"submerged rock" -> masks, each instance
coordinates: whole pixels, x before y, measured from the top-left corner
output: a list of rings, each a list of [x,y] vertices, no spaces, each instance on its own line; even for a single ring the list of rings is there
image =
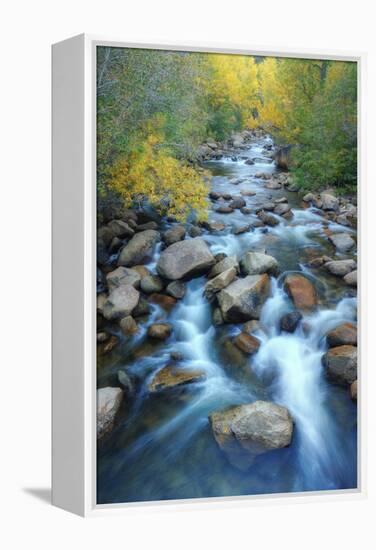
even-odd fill
[[[159,371],[158,371],[148,386],[148,388],[151,393],[163,390],[176,388],[204,380],[206,376],[205,372],[199,369],[189,369],[178,367],[175,365],[168,365]]]
[[[253,354],[257,352],[260,346],[260,340],[252,335],[245,332],[242,332],[233,339],[233,343],[242,351],[247,354]]]
[[[268,296],[270,287],[270,281],[268,275],[264,274],[248,276],[243,279],[239,279],[233,282],[218,294],[218,300],[224,320],[228,322],[239,322],[254,319],[258,319],[263,305]]]
[[[120,407],[123,397],[123,392],[120,388],[114,387],[105,387],[97,390],[97,438],[100,439],[112,430],[115,421],[116,415]]]
[[[285,277],[284,286],[285,290],[292,300],[296,308],[303,311],[310,311],[315,308],[318,302],[316,290],[312,282],[303,275],[297,274],[292,274]]]
[[[328,332],[326,336],[328,346],[333,347],[345,345],[357,345],[357,327],[352,323],[347,322],[343,324]]]
[[[177,280],[204,273],[209,270],[211,266],[216,262],[209,248],[204,240],[200,238],[196,238],[176,243],[170,246],[162,252],[157,264],[157,272],[164,278],[172,280]]]
[[[147,230],[139,233],[136,233],[120,252],[118,263],[119,266],[132,266],[143,263],[148,258],[152,255],[154,246],[160,237],[158,232],[154,230]]]
[[[341,385],[348,385],[353,383],[357,378],[357,347],[350,345],[344,345],[332,348],[324,354],[322,361],[329,379]]]
[[[171,335],[172,331],[172,325],[168,323],[155,323],[151,325],[150,325],[147,332],[148,336],[154,339],[161,340],[165,340]]]
[[[263,253],[257,252],[247,252],[241,257],[240,264],[242,272],[247,275],[255,275],[260,274],[267,273],[271,275],[278,275],[279,271],[279,265],[277,260],[273,257],[269,255]]]
[[[282,317],[280,321],[280,327],[281,331],[285,331],[291,333],[293,333],[296,329],[303,316],[302,315],[299,311],[295,311],[288,313],[283,316]]]
[[[262,401],[257,401],[253,403],[237,406],[221,411],[212,413],[209,418],[215,440],[231,464],[244,471],[248,470],[256,457],[269,451],[286,447],[291,443],[293,431],[293,422],[289,412],[286,408],[270,402]]]

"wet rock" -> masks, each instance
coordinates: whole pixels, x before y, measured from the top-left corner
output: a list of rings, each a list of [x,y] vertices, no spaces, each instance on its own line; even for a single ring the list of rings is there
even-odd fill
[[[355,246],[355,242],[353,238],[347,233],[336,233],[334,234],[329,236],[329,238],[330,242],[334,245],[339,252],[346,252],[353,248]]]
[[[170,355],[171,360],[176,361],[182,361],[184,358],[183,354],[179,352],[175,351],[172,351]]]
[[[272,190],[277,190],[281,189],[282,186],[281,183],[278,182],[274,180],[270,180],[265,184],[265,188]]]
[[[322,202],[322,209],[328,211],[333,211],[337,212],[339,209],[339,203],[338,199],[334,196],[330,194],[326,193],[321,193],[320,197]]]
[[[123,390],[126,395],[131,396],[134,394],[135,390],[134,385],[130,377],[125,371],[126,370],[119,370],[117,373],[117,377],[120,385],[122,386]]]
[[[105,342],[102,348],[101,349],[102,354],[104,355],[109,353],[117,346],[119,342],[118,338],[114,335],[110,335],[110,336]]]
[[[256,214],[257,213],[263,211],[261,210],[269,211],[273,211],[276,206],[275,202],[270,201],[268,202],[263,203],[255,209]]]
[[[229,214],[234,212],[234,209],[229,206],[225,205],[220,205],[216,210],[217,213],[225,214]]]
[[[357,399],[357,380],[356,380],[351,384],[350,389],[350,395],[352,400],[356,401]]]
[[[347,322],[343,324],[328,332],[326,336],[328,346],[333,347],[345,345],[357,345],[357,327],[352,323]]]
[[[231,194],[227,193],[223,193],[222,196],[223,199],[227,201],[229,200],[233,200],[231,199],[233,198]]]
[[[116,288],[111,291],[103,306],[103,316],[108,320],[114,320],[123,318],[131,314],[134,309],[137,305],[139,300],[139,293],[132,285],[123,285]]]
[[[212,301],[216,293],[227,287],[235,278],[237,273],[235,268],[231,267],[208,281],[205,286],[204,291],[204,296],[210,301]]]
[[[324,255],[316,258],[314,258],[308,262],[309,267],[317,268],[322,266],[326,263],[330,262],[333,260],[329,257]]]
[[[154,230],[147,230],[135,234],[123,249],[121,250],[118,261],[118,266],[126,266],[128,267],[143,263],[146,260],[152,255],[153,249],[160,237],[158,232]]]
[[[352,271],[356,268],[356,262],[351,259],[346,260],[340,260],[330,261],[325,264],[325,268],[332,274],[336,276],[343,277]]]
[[[246,190],[242,189],[240,192],[242,196],[255,196],[256,194],[256,192],[251,190]]]
[[[157,293],[162,291],[164,286],[162,279],[158,276],[153,274],[149,274],[142,278],[140,285],[141,290],[147,294]]]
[[[192,238],[199,237],[201,234],[202,236],[202,230],[200,227],[196,226],[191,226],[189,229],[189,234]]]
[[[268,275],[265,274],[261,275],[256,275],[248,276],[243,279],[239,279],[233,282],[226,288],[221,291],[218,295],[218,300],[224,320],[228,322],[239,322],[254,319],[258,319],[263,305],[268,296],[270,287],[270,281]]]
[[[186,234],[186,231],[184,226],[180,225],[175,225],[175,226],[167,230],[163,235],[163,239],[167,246],[169,246],[184,239]]]
[[[233,343],[242,351],[247,354],[251,355],[257,352],[260,346],[260,340],[255,337],[251,335],[244,332],[242,332],[233,339]]]
[[[177,281],[173,281],[166,287],[166,291],[168,295],[169,295],[176,299],[182,299],[185,295],[186,291],[186,287],[183,282]]]
[[[253,403],[237,406],[213,413],[209,417],[209,419],[215,440],[231,464],[245,472],[253,463],[256,456],[277,449],[289,446],[291,442],[293,431],[293,422],[289,412],[286,408],[270,402],[262,401],[257,401]]]
[[[114,289],[123,285],[129,285],[135,288],[139,288],[141,278],[138,272],[132,269],[120,266],[113,271],[107,274],[106,279],[108,287],[110,291],[114,290]]]
[[[343,278],[346,284],[350,286],[355,287],[357,286],[357,270],[355,270],[351,272],[344,276],[344,278]]]
[[[263,210],[257,214],[260,220],[265,224],[271,226],[275,226],[279,224],[279,220],[273,215],[268,213]]]
[[[219,326],[225,323],[224,322],[224,321],[221,310],[218,306],[217,308],[214,308],[212,316],[212,321],[214,325],[215,326]]]
[[[338,384],[343,385],[348,385],[353,383],[357,378],[357,347],[349,345],[344,345],[332,348],[324,354],[322,361],[329,379]]]
[[[252,208],[246,207],[242,207],[240,210],[241,213],[245,215],[253,214],[251,213],[253,212]]]
[[[213,191],[212,190],[209,194],[209,198],[215,201],[220,199],[221,198],[221,194],[217,192]]]
[[[215,262],[214,258],[209,248],[204,240],[199,238],[174,243],[162,252],[157,264],[157,271],[164,279],[176,280],[190,277],[207,272]]]
[[[163,309],[168,312],[176,305],[177,301],[173,296],[156,293],[154,293],[150,295],[150,301],[158,305]]]
[[[124,335],[131,335],[137,333],[138,329],[138,326],[136,322],[133,317],[129,315],[121,319],[120,323],[120,327]]]
[[[242,257],[240,261],[240,265],[242,273],[246,275],[254,275],[266,273],[276,276],[279,272],[279,265],[277,260],[273,257],[269,255],[263,253],[255,252],[246,252]]]
[[[151,325],[150,325],[148,329],[147,333],[150,338],[161,340],[165,340],[171,335],[172,331],[172,326],[168,323],[155,323]]]
[[[275,199],[274,203],[275,202],[277,204],[288,203],[288,201],[287,197],[282,197]]]
[[[143,297],[141,295],[139,301],[132,313],[133,317],[142,317],[148,315],[150,312],[150,305],[146,299]]]
[[[302,318],[302,314],[298,311],[294,311],[282,316],[282,317],[280,321],[280,327],[281,331],[285,331],[291,333],[293,333],[296,329],[298,325]]]
[[[205,223],[205,227],[212,233],[214,233],[219,232],[224,230],[226,226],[224,223],[212,220],[213,221],[210,221]]]
[[[243,326],[241,331],[247,334],[251,334],[260,330],[263,330],[261,325],[259,321],[257,320],[250,320],[252,321],[247,321]]]
[[[242,198],[244,197],[238,196],[240,197],[234,197],[232,201],[230,202],[229,207],[233,209],[240,209],[245,206],[246,206],[246,201]]]
[[[292,300],[296,308],[303,311],[310,311],[315,308],[318,302],[316,290],[312,282],[303,275],[297,274],[292,274],[285,277],[284,286],[285,290]]]
[[[280,203],[282,204],[278,204],[274,209],[274,213],[281,216],[286,214],[290,212],[291,211],[291,207],[288,204],[284,203]]]
[[[247,159],[246,161],[245,159],[245,164],[248,165],[254,165],[255,163],[256,162],[252,159]]]
[[[120,388],[110,387],[97,389],[97,438],[100,439],[105,435],[111,431],[114,425],[115,419],[123,399],[123,392]]]
[[[233,228],[232,233],[236,235],[242,234],[249,231],[250,229],[250,225],[248,224],[246,224],[241,226],[235,227]]]
[[[152,393],[159,391],[176,388],[199,382],[205,379],[205,372],[199,369],[189,369],[178,367],[174,365],[168,365],[159,371],[158,371],[148,386],[149,391]]]

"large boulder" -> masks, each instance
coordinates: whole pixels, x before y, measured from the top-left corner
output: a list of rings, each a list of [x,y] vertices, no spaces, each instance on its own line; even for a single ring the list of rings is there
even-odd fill
[[[236,277],[236,269],[233,267],[231,267],[206,283],[204,290],[204,294],[206,298],[210,301],[214,298],[215,294],[228,286]]]
[[[329,236],[329,238],[330,242],[334,245],[339,252],[346,252],[350,250],[355,246],[355,242],[353,238],[347,233],[336,233],[334,234]]]
[[[311,311],[317,305],[318,301],[316,290],[312,282],[303,275],[297,274],[290,274],[285,278],[284,285],[285,290],[292,300],[297,309],[303,311]]]
[[[357,327],[352,323],[347,322],[343,324],[328,332],[326,336],[328,346],[333,347],[345,345],[357,345]]]
[[[204,380],[206,376],[204,371],[197,369],[189,369],[178,367],[174,364],[170,364],[158,371],[149,384],[148,388],[151,393],[168,389],[173,389]]]
[[[325,268],[332,274],[336,276],[343,277],[352,271],[356,268],[356,262],[350,258],[346,260],[340,260],[330,261],[325,264]]]
[[[338,384],[347,386],[353,383],[357,378],[357,347],[350,345],[344,345],[332,348],[323,355],[322,361],[329,379]]]
[[[262,307],[269,294],[270,284],[269,276],[266,273],[261,275],[256,275],[248,276],[243,279],[239,279],[233,282],[226,288],[221,291],[218,295],[218,300],[224,320],[228,322],[240,322],[259,318]]]
[[[155,243],[159,240],[160,237],[158,232],[154,230],[147,230],[135,234],[123,248],[120,253],[118,261],[118,266],[132,266],[143,263],[146,260],[151,257]]]
[[[139,288],[141,278],[138,272],[135,270],[121,266],[107,274],[106,279],[108,287],[110,291],[120,286],[125,285],[130,285],[136,288]]]
[[[240,264],[242,272],[247,275],[255,275],[260,274],[267,273],[271,275],[277,275],[279,272],[279,265],[277,260],[273,257],[269,255],[263,253],[257,252],[247,252],[241,257]]]
[[[164,233],[163,238],[163,239],[167,246],[169,246],[184,239],[186,234],[186,231],[183,225],[175,225],[175,226],[169,229]]]
[[[140,294],[132,285],[122,285],[112,290],[103,305],[102,312],[104,317],[108,320],[113,320],[120,319],[129,315],[130,315],[137,305],[138,303]]]
[[[112,430],[115,420],[123,398],[123,391],[117,387],[106,387],[97,390],[97,438],[100,439]]]
[[[206,272],[214,265],[215,260],[209,248],[204,240],[200,238],[197,238],[175,243],[170,246],[161,253],[157,266],[157,271],[163,278],[171,280],[177,280],[189,277]]]
[[[213,278],[220,274],[221,273],[233,267],[238,271],[239,269],[239,265],[236,256],[227,256],[217,262],[211,270],[208,275],[209,278]]]
[[[257,456],[273,450],[284,448],[290,445],[293,432],[293,422],[289,412],[286,408],[270,402],[262,401],[257,401],[253,403],[232,407],[225,410],[212,413],[209,418],[215,440],[231,464],[243,471],[248,470]]]

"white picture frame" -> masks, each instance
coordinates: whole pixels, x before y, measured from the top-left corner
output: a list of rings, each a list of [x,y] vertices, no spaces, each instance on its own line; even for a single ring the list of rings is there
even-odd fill
[[[366,397],[363,389],[366,385],[367,375],[363,326],[366,312],[365,248],[364,237],[366,219],[363,207],[366,187],[365,176],[365,73],[366,57],[364,53],[315,50],[264,49],[249,45],[240,48],[225,44],[136,44],[83,34],[55,44],[52,48],[52,135],[53,281],[52,424],[52,501],[54,505],[82,516],[108,515],[127,509],[140,510],[144,507],[202,507],[245,506],[290,501],[357,499],[366,496]],[[96,258],[96,46],[108,46],[226,53],[355,61],[358,66],[358,198],[360,224],[358,230],[359,258],[359,351],[360,367],[358,407],[358,487],[352,490],[322,491],[311,493],[291,493],[260,496],[228,497],[142,503],[96,505],[96,349],[95,326],[96,304],[95,298]]]

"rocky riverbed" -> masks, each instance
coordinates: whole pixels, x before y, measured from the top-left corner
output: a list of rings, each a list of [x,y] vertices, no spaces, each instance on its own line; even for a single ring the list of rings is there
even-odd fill
[[[247,132],[234,136],[226,146],[209,142],[198,152],[204,167],[212,173],[208,222],[180,224],[130,210],[111,214],[98,231],[98,311],[97,322],[98,362],[98,503],[352,488],[356,486],[356,452],[357,346],[356,312],[357,272],[356,241],[357,210],[354,198],[339,198],[329,189],[317,194],[298,194],[287,172],[279,170],[274,161],[275,149],[272,139],[258,132]]]

